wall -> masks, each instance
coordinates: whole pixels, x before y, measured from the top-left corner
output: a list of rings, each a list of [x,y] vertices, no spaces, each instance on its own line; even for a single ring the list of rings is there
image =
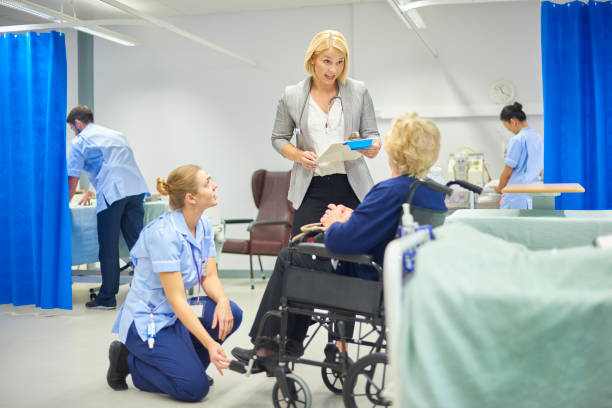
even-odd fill
[[[227,218],[256,216],[250,190],[250,175],[255,169],[288,170],[291,164],[275,152],[270,145],[270,134],[278,99],[284,87],[304,78],[303,56],[311,37],[322,28],[333,28],[345,33],[351,50],[351,76],[366,82],[376,106],[381,134],[388,129],[391,116],[404,111],[416,111],[434,117],[442,132],[442,147],[439,162],[444,168],[450,153],[465,145],[484,153],[493,177],[497,179],[502,167],[502,142],[510,136],[496,119],[501,106],[492,105],[488,99],[489,85],[500,78],[514,82],[518,99],[526,105],[531,124],[542,133],[541,105],[542,101],[539,14],[539,2],[526,2],[434,7],[422,9],[421,14],[429,27],[421,32],[440,53],[436,60],[384,2],[353,5],[185,17],[168,20],[174,24],[257,62],[258,66],[254,68],[158,28],[129,26],[111,28],[142,40],[138,47],[124,47],[102,40],[95,40],[95,101],[97,122],[124,132],[130,141],[150,188],[155,189],[154,180],[181,164],[194,163],[202,165],[219,183],[220,212]],[[369,164],[375,179],[379,181],[389,176],[384,152]],[[223,255],[220,268],[245,269],[249,265],[245,257]],[[454,117],[465,111],[474,113]],[[273,266],[270,258],[265,267]],[[231,235],[240,235],[238,228]]]

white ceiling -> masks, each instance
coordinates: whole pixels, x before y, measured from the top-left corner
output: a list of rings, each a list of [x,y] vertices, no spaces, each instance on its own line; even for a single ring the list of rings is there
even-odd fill
[[[297,8],[313,6],[348,4],[355,3],[362,3],[385,0],[119,0],[123,3],[139,11],[158,18],[192,15],[199,15],[217,13],[227,13],[249,11]],[[34,3],[59,11],[63,8],[64,13],[75,16],[82,20],[130,18],[127,14],[98,0],[28,0]],[[9,8],[5,6],[0,6],[0,18],[4,24],[35,24],[45,22],[41,19]]]

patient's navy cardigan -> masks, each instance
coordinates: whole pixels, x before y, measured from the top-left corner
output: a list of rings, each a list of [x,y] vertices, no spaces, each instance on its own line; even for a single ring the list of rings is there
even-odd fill
[[[370,254],[378,265],[382,265],[384,252],[388,243],[396,237],[398,223],[402,214],[402,205],[406,200],[410,186],[414,182],[414,178],[403,175],[388,179],[377,184],[368,192],[363,201],[355,210],[348,221],[344,223],[335,223],[330,226],[325,234],[325,243],[327,248],[333,252],[348,254]],[[436,210],[446,210],[443,194],[432,190],[421,184],[416,190],[411,205]],[[375,269],[369,266],[346,263],[341,263],[336,273],[372,280],[378,280],[378,274]]]

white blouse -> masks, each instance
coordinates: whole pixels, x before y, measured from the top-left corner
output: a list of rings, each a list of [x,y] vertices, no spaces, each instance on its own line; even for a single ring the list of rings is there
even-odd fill
[[[328,146],[334,143],[340,143],[344,141],[344,119],[340,100],[336,99],[327,115],[310,95],[309,96],[308,127],[315,145],[315,153],[319,156],[324,153]],[[324,176],[334,174],[346,174],[346,170],[343,162],[337,162],[318,166],[315,170],[315,175],[320,176]]]

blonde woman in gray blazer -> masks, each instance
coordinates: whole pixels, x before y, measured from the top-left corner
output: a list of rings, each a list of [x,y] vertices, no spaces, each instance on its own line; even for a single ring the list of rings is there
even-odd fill
[[[293,162],[288,198],[296,209],[293,222],[292,235],[299,233],[301,225],[318,222],[325,212],[329,204],[341,204],[350,208],[356,207],[374,184],[364,158],[375,158],[380,149],[380,140],[372,100],[363,83],[347,77],[349,61],[348,45],[340,32],[325,29],[314,36],[306,53],[305,68],[310,76],[297,84],[287,87],[278,103],[277,112],[272,137],[272,145],[282,155]],[[362,138],[375,138],[371,147],[358,151],[363,155],[355,160],[318,166],[316,158],[332,143],[346,141],[356,133]],[[290,142],[295,135],[294,145]]]

